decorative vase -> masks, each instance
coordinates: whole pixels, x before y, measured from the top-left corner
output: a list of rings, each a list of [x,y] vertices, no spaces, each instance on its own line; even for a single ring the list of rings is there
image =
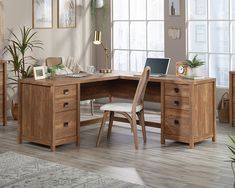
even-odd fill
[[[12,99],[12,104],[11,108],[12,116],[14,120],[18,120],[18,103],[13,101]]]

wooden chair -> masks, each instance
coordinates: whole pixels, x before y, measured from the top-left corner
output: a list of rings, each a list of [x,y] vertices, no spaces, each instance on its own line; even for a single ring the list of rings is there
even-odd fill
[[[111,130],[113,125],[114,116],[114,112],[119,113],[126,117],[130,123],[134,138],[135,148],[138,149],[138,145],[137,122],[136,116],[137,114],[141,127],[142,125],[142,131],[144,143],[146,143],[146,132],[145,128],[144,111],[144,97],[147,84],[150,74],[150,67],[146,67],[143,72],[138,84],[134,98],[132,103],[110,103],[103,105],[100,109],[104,112],[103,117],[99,131],[96,143],[97,148],[99,146],[104,127],[106,120],[109,114],[109,124],[107,138],[109,139],[111,134]]]
[[[46,61],[46,66],[51,67],[55,66],[56,65],[62,64],[62,57],[47,57],[45,61]]]

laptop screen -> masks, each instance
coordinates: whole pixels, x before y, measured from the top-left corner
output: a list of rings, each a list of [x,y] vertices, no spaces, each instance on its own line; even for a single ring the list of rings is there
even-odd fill
[[[146,62],[145,67],[148,66],[151,68],[151,74],[167,74],[170,61],[170,58],[147,58]]]

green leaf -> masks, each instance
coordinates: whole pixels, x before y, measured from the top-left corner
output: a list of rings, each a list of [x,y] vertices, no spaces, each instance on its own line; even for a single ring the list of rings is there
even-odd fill
[[[20,29],[20,33],[19,37],[11,30],[9,30],[11,35],[11,38],[7,40],[9,44],[4,47],[4,54],[8,53],[10,55],[9,64],[10,62],[13,66],[13,70],[18,79],[20,78],[24,78],[32,76],[31,75],[30,70],[32,69],[28,68],[27,64],[33,64],[33,62],[30,62],[30,60],[36,61],[34,60],[36,59],[31,56],[25,56],[27,55],[27,51],[31,51],[35,48],[43,49],[42,47],[43,43],[39,40],[35,40],[34,38],[36,37],[37,32],[33,32],[33,30],[24,26]],[[31,63],[26,62],[28,61]]]
[[[197,58],[198,55],[195,55],[192,60],[187,60],[184,62],[190,66],[188,67],[195,68],[201,66],[205,64],[205,62]]]

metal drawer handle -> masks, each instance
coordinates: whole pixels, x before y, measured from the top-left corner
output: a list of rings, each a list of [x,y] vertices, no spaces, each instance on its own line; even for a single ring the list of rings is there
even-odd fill
[[[174,101],[174,103],[177,107],[180,103],[179,101]]]
[[[64,108],[68,108],[69,107],[69,103],[67,102],[66,101],[63,105]]]
[[[64,95],[68,95],[69,93],[69,89],[64,89],[66,90],[63,90]]]
[[[174,90],[177,94],[179,92],[179,88],[174,88]]]
[[[66,127],[68,127],[69,123],[68,122],[64,122],[63,126]]]
[[[179,121],[178,120],[174,120],[174,124],[177,125],[179,125]]]

